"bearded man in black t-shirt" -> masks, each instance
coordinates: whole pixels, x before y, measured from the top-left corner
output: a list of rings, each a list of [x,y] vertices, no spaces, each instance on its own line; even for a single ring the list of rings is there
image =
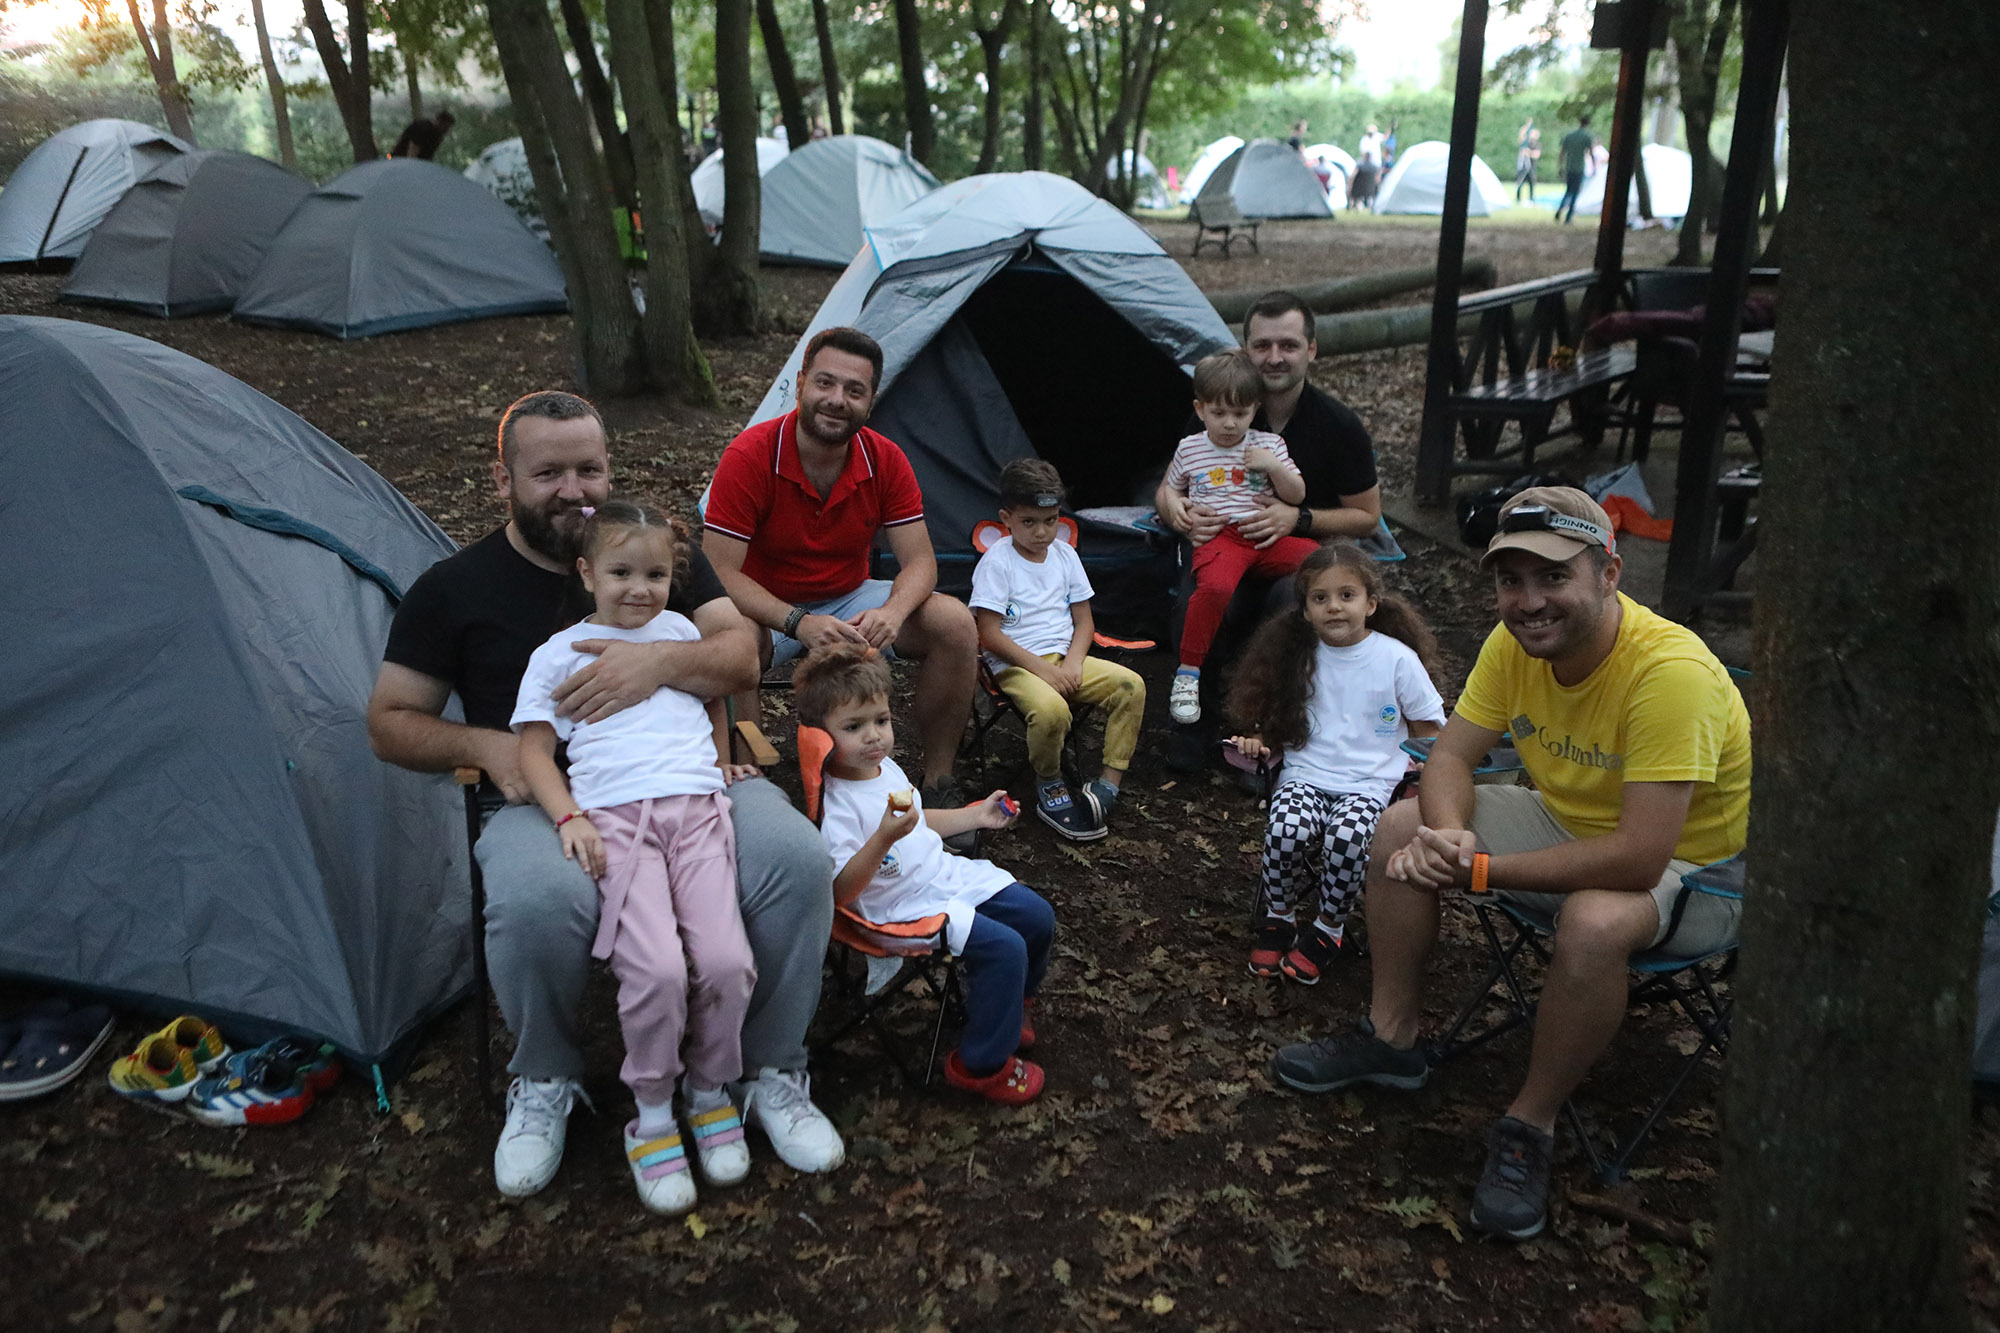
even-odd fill
[[[378,757],[426,773],[476,766],[486,772],[488,816],[476,848],[487,897],[486,948],[492,986],[516,1043],[505,1128],[495,1151],[495,1183],[506,1196],[521,1197],[545,1187],[561,1161],[568,1114],[580,1090],[579,1012],[598,915],[597,885],[563,852],[556,830],[527,790],[509,722],[529,656],[542,642],[592,609],[575,571],[586,506],[604,503],[610,492],[610,466],[602,421],[587,400],[548,390],[520,398],[502,417],[492,477],[511,514],[506,525],[436,565],[417,580],[398,609],[369,710],[370,737]],[[742,1035],[746,1079],[738,1090],[746,1121],[762,1128],[782,1160],[802,1171],[828,1171],[843,1159],[839,1134],[810,1101],[804,1037],[817,1005],[832,908],[830,861],[817,831],[768,780],[756,776],[731,785],[739,902],[759,974]],[[561,714],[578,721],[600,721],[669,685],[708,699],[755,686],[758,643],[699,549],[690,549],[687,573],[676,581],[667,607],[694,621],[699,642],[638,644],[606,640],[579,644],[598,656],[554,693]],[[452,694],[462,702],[463,723],[443,717]]]

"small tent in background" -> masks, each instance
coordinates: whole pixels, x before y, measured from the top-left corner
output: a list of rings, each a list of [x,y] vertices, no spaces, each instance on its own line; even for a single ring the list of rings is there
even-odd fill
[[[521,138],[517,137],[498,141],[488,146],[463,172],[466,178],[484,187],[499,197],[536,236],[546,242],[549,235]]]
[[[1208,145],[1189,168],[1182,180],[1179,198],[1181,203],[1192,203],[1212,172],[1227,158],[1243,146],[1244,140],[1230,134],[1221,138]]]
[[[1641,147],[1653,218],[1678,220],[1685,217],[1691,200],[1693,168],[1691,155],[1682,150],[1663,144],[1646,144]],[[1601,216],[1607,170],[1601,169],[1585,181],[1576,203],[1575,213],[1586,216]],[[1640,223],[1638,186],[1635,179],[1628,189],[1628,224]]]
[[[1040,455],[1060,469],[1084,530],[1080,550],[1099,591],[1099,619],[1135,623],[1163,619],[1176,575],[1169,556],[1162,570],[1128,515],[1092,516],[1098,508],[1133,507],[1150,514],[1154,486],[1183,431],[1190,395],[1188,369],[1203,355],[1236,345],[1234,337],[1180,266],[1133,220],[1068,179],[1038,172],[974,176],[943,187],[876,228],[823,303],[752,418],[752,423],[791,412],[806,341],[826,326],[855,325],[881,342],[886,358],[871,424],[906,450],[924,492],[927,525],[940,558],[940,587],[962,593],[971,582],[973,524],[995,513],[997,472],[1010,459]]]
[[[1196,197],[1196,205],[1211,199],[1230,199],[1243,217],[1251,219],[1322,218],[1331,216],[1327,193],[1300,155],[1286,144],[1273,139],[1257,139],[1245,145],[1220,163],[1209,175]]]
[[[1131,207],[1158,210],[1173,208],[1173,200],[1155,165],[1144,153],[1136,155]],[[1113,180],[1121,177],[1123,167],[1134,165],[1135,155],[1129,148],[1112,165]]]
[[[268,160],[238,152],[201,150],[169,157],[134,185],[101,221],[64,287],[64,300],[124,306],[166,318],[231,308],[281,227],[314,187],[302,177]]]
[[[862,245],[864,230],[892,217],[909,204],[939,188],[939,180],[905,151],[864,135],[838,135],[809,142],[788,155],[763,178],[760,251],[764,260],[840,267],[848,264]]]
[[[234,309],[234,317],[248,322],[305,329],[348,338],[501,315],[560,312],[567,308],[564,281],[553,255],[492,192],[429,160],[378,159],[353,167],[306,198],[274,240]]]
[[[713,232],[721,225],[726,205],[725,152],[713,152],[692,170],[690,180],[694,201],[705,225]],[[760,137],[755,141],[760,178],[768,176],[775,166],[787,157],[787,145],[773,138]]]
[[[0,729],[0,770],[15,776],[0,798],[0,975],[90,990],[166,1015],[193,1011],[222,1025],[238,1043],[290,1031],[335,1041],[354,1061],[375,1063],[470,984],[467,872],[461,797],[448,776],[411,774],[374,758],[364,718],[394,606],[410,582],[453,544],[380,476],[293,414],[226,374],[156,342],[74,320],[0,316],[0,490],[63,500],[10,506],[0,532],[10,705]]]
[[[1385,214],[1442,214],[1450,149],[1444,141],[1424,141],[1403,151],[1378,188],[1373,211]],[[1475,154],[1471,166],[1472,187],[1468,197],[1468,216],[1486,216],[1511,202],[1511,196],[1488,165]]]
[[[1349,188],[1356,166],[1354,159],[1344,149],[1332,144],[1318,144],[1306,147],[1303,151],[1304,159],[1317,176],[1325,174],[1325,186],[1329,207],[1336,210],[1343,208],[1348,200]]]
[[[164,132],[129,120],[100,119],[82,122],[50,137],[21,162],[0,193],[0,265],[32,264],[75,259],[81,253],[93,229],[136,180],[166,159],[191,150],[191,146]]]

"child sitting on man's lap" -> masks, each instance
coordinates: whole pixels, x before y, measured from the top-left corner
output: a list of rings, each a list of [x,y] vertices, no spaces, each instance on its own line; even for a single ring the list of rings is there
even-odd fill
[[[1199,678],[1204,659],[1239,582],[1251,571],[1272,579],[1292,574],[1318,544],[1308,538],[1286,535],[1261,548],[1242,535],[1237,523],[1258,513],[1273,498],[1294,506],[1305,498],[1304,482],[1279,435],[1249,428],[1262,399],[1263,383],[1256,366],[1241,348],[1208,356],[1198,363],[1193,376],[1194,408],[1206,431],[1180,440],[1164,479],[1171,526],[1187,531],[1194,506],[1206,507],[1226,520],[1217,534],[1196,546],[1193,561],[1195,586],[1185,610],[1180,661],[1171,689],[1168,709],[1174,723],[1189,724],[1200,721]]]
[[[908,922],[943,913],[947,946],[964,960],[966,1022],[959,1047],[946,1059],[946,1083],[1005,1104],[1023,1104],[1038,1097],[1045,1082],[1042,1068],[1016,1054],[1035,1043],[1029,1007],[1041,983],[1053,938],[1054,916],[1048,902],[991,862],[947,854],[942,839],[970,829],[1007,827],[1015,819],[1002,790],[964,809],[930,811],[891,755],[894,743],[890,706],[891,675],[883,659],[864,645],[842,644],[813,651],[794,673],[795,704],[802,722],[825,730],[833,740],[823,787],[821,829],[835,866],[834,900],[874,923]]]
[[[1046,459],[1032,458],[1010,461],[1000,472],[1000,519],[1009,532],[986,551],[974,571],[970,603],[994,683],[1013,703],[1025,720],[1030,763],[1036,777],[1036,815],[1064,838],[1081,841],[1105,837],[1105,825],[1134,752],[1145,705],[1145,685],[1135,671],[1088,655],[1094,633],[1090,585],[1077,552],[1057,535],[1064,489],[1058,472]],[[1072,722],[1072,704],[1104,706],[1106,715],[1101,775],[1072,795],[1065,782],[1060,759]]]

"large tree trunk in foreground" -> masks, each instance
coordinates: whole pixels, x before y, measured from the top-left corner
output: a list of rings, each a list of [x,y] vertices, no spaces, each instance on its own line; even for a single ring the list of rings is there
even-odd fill
[[[251,0],[253,20],[261,64],[267,83],[272,109],[274,131],[282,163],[289,169],[297,170],[297,160],[289,112],[287,91],[270,40],[262,0]]]
[[[2000,468],[1994,464],[1990,387],[2000,330],[1966,295],[1991,289],[1992,223],[2000,193],[1978,134],[1935,131],[1990,100],[1992,71],[2000,62],[2000,20],[1989,0],[1936,0],[1919,24],[1894,0],[1798,1],[1791,27],[1794,128],[1784,325],[1775,362],[1757,576],[1755,671],[1756,763],[1735,1039],[1727,1060],[1718,1244],[1709,1323],[1718,1333],[1966,1329],[1966,1149],[1975,971],[2000,775],[2000,597]],[[1855,171],[1855,162],[1898,164],[1895,171]]]
[[[134,32],[153,78],[169,132],[191,145],[197,144],[191,117],[191,99],[178,78],[165,0],[152,0],[154,21],[150,29],[142,18],[137,0],[125,0]]]
[[[750,71],[750,0],[715,0],[715,64],[718,84],[719,128],[724,147],[725,215],[715,263],[697,295],[696,323],[703,332],[755,334],[762,323],[757,273],[760,245],[761,186],[755,150],[758,117]]]
[[[578,78],[596,130],[612,191],[621,207],[630,211],[638,205],[631,143],[618,121],[612,88],[600,61],[589,19],[580,0],[561,0],[560,7],[566,34],[578,66]]]
[[[829,132],[834,135],[845,134],[841,98],[841,85],[836,56],[831,35],[826,0],[812,0],[815,29],[820,61],[824,97],[827,109]]]
[[[756,0],[756,15],[775,92],[779,101],[781,116],[787,132],[788,147],[795,150],[810,140],[810,125],[806,115],[793,64],[773,0]]]
[[[347,0],[347,40],[353,51],[351,63],[331,25],[323,0],[304,0],[305,20],[312,35],[349,140],[355,162],[365,162],[381,156],[372,131],[372,92],[368,46],[368,12],[365,0]]]
[[[909,151],[918,161],[928,165],[934,148],[934,124],[925,76],[925,56],[922,46],[919,15],[916,0],[893,0],[898,41],[899,61]]]

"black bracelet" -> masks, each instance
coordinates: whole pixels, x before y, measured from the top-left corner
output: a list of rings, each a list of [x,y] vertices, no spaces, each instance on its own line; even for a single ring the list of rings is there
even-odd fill
[[[794,606],[790,611],[784,621],[781,632],[787,637],[795,637],[799,625],[808,612],[801,606]]]
[[[1302,505],[1298,507],[1298,513],[1293,532],[1297,536],[1311,536],[1314,518],[1313,511]]]

